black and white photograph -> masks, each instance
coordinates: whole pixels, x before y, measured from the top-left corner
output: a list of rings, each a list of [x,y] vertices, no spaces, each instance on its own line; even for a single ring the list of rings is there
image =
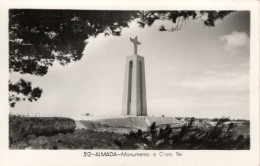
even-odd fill
[[[256,89],[252,89],[252,69],[260,68],[252,66],[255,47],[251,38],[260,34],[252,30],[252,10],[239,8],[207,9],[147,9],[137,9],[75,8],[43,8],[11,7],[7,10],[8,42],[8,67],[5,72],[8,73],[7,84],[6,116],[7,125],[5,138],[8,142],[7,149],[10,153],[42,151],[59,153],[65,150],[69,153],[78,150],[82,151],[81,155],[85,158],[98,155],[105,157],[139,157],[147,153],[148,157],[165,156],[182,156],[190,152],[249,153],[256,148],[254,141],[259,141],[259,131],[252,136],[252,131],[259,127],[259,121],[253,120],[254,114],[259,120],[259,104],[254,109],[252,97]]]

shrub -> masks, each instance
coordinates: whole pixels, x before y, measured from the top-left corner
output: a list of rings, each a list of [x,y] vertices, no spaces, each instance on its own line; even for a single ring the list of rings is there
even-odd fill
[[[208,129],[202,126],[200,127],[193,126],[194,118],[192,118],[189,124],[182,126],[176,133],[176,129],[168,125],[165,127],[158,127],[154,122],[146,132],[135,133],[131,133],[127,135],[125,140],[118,141],[121,149],[134,148],[133,145],[143,145],[142,149],[143,148],[148,149],[191,149],[212,149],[220,150],[230,149],[228,150],[237,149],[250,149],[250,137],[239,134],[233,130],[237,127],[232,123],[225,125],[224,123],[231,120],[227,118],[218,119],[216,126],[214,126]]]
[[[27,140],[29,135],[42,136],[47,136],[54,135],[60,133],[71,133],[75,130],[76,126],[75,121],[69,118],[55,117],[25,117],[10,115],[9,118],[9,147],[13,143],[24,140]]]
[[[122,135],[116,134],[112,134],[108,132],[98,132],[93,130],[87,129],[78,129],[80,130],[75,130],[74,133],[61,134],[50,136],[41,136],[37,138],[30,140],[29,141],[29,146],[33,149],[119,149],[118,145],[116,144],[116,140],[123,136]]]

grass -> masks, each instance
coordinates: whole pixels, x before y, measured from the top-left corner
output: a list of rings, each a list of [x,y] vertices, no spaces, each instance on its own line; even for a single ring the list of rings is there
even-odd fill
[[[11,148],[12,149],[23,149],[27,148],[34,149],[117,149],[121,148],[116,144],[116,142],[119,138],[123,137],[122,135],[113,133],[105,132],[99,132],[91,130],[85,129],[78,129],[80,130],[76,130],[72,133],[63,134],[61,133],[56,135],[50,136],[31,136],[26,140],[21,141],[18,143],[14,144]]]
[[[55,117],[26,117],[10,115],[9,118],[9,147],[13,144],[21,141],[28,140],[29,137],[36,136],[50,136],[55,135],[61,133],[71,133],[75,130],[76,126],[75,121],[69,118]]]

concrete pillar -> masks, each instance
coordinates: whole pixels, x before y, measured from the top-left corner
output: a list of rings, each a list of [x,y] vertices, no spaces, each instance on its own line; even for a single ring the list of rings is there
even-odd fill
[[[126,57],[125,78],[124,83],[123,100],[122,115],[125,116],[129,115],[134,116],[147,116],[147,110],[146,93],[145,72],[145,70],[144,57],[137,55],[134,55]]]

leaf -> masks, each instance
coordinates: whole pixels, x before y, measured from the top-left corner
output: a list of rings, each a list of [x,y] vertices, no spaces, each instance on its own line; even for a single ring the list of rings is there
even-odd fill
[[[166,31],[165,27],[162,25],[159,29],[159,31]]]

